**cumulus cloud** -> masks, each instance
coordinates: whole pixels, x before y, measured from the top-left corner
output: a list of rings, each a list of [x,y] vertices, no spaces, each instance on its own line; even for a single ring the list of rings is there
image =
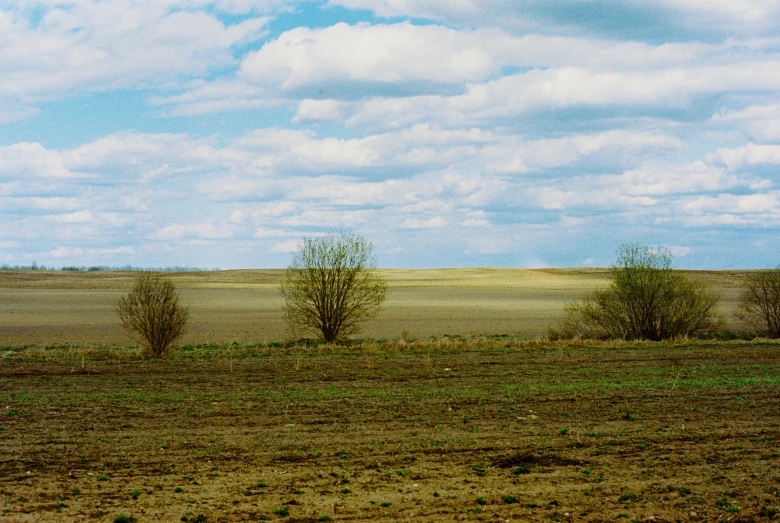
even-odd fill
[[[764,105],[754,105],[744,108],[732,110],[725,110],[712,116],[712,121],[719,124],[726,123],[726,124],[734,122],[743,127],[753,139],[763,142],[780,142],[780,104],[768,104]]]
[[[300,244],[300,240],[289,240],[275,243],[270,249],[270,252],[279,253],[290,253],[294,252],[299,248]]]
[[[49,255],[55,258],[69,258],[78,256],[82,255],[84,251],[79,248],[61,246],[49,252]]]
[[[185,224],[175,223],[164,227],[155,232],[152,236],[153,239],[162,240],[199,239],[203,240],[218,239],[228,239],[233,237],[233,231],[227,226],[210,223],[195,223]]]
[[[51,5],[48,1],[13,1],[0,11],[0,93],[0,97],[25,100],[41,100],[77,89],[94,90],[161,85],[171,82],[180,82],[194,75],[204,74],[213,68],[229,65],[234,61],[232,50],[234,46],[255,40],[261,36],[268,19],[264,17],[252,17],[229,26],[205,9],[207,2],[135,0],[127,2],[96,2],[64,1]],[[244,8],[252,8],[257,2],[244,2]],[[33,18],[36,13],[41,14],[40,21]]]
[[[510,75],[483,83],[470,84],[464,94],[451,96],[433,95],[399,98],[379,97],[354,103],[346,112],[346,122],[353,126],[404,126],[427,120],[445,122],[451,125],[466,125],[496,120],[537,110],[559,110],[574,107],[664,107],[681,108],[689,104],[694,96],[721,93],[734,93],[780,89],[780,59],[737,64],[664,69],[645,71],[599,71],[576,67],[541,69]]]
[[[51,151],[38,143],[21,142],[0,148],[0,177],[4,178],[21,177],[40,177],[63,178],[72,177],[78,175],[66,168],[63,164],[61,156],[55,151]]]
[[[705,241],[729,246],[760,229],[765,240],[780,222],[776,169],[780,161],[780,40],[777,35],[778,2],[762,0],[667,1],[631,0],[616,3],[489,0],[330,0],[326,2],[283,0],[125,0],[119,2],[68,0],[12,0],[0,7],[0,237],[11,253],[3,262],[100,260],[139,264],[191,264],[174,256],[203,256],[202,265],[243,266],[266,263],[282,267],[299,237],[341,228],[367,234],[394,264],[408,266],[411,252],[426,265],[450,265],[467,251],[469,263],[540,265],[602,259],[608,242],[666,238],[689,263],[707,263]],[[317,28],[308,23],[327,10],[330,21],[353,9],[344,21]],[[91,111],[84,120],[62,115],[82,104]],[[709,228],[709,235],[684,235],[687,228]],[[124,114],[100,113],[106,105]]]
[[[745,214],[770,213],[777,214],[779,210],[777,193],[772,193],[766,194],[754,194],[746,195],[720,194],[714,197],[710,196],[699,197],[685,204],[683,209],[696,213],[709,212],[713,212],[721,214]]]
[[[582,76],[602,71],[649,71],[677,66],[694,67],[704,63],[741,65],[751,43],[738,41],[715,44],[689,42],[652,45],[645,43],[532,34],[516,37],[497,29],[455,29],[438,25],[419,26],[405,22],[396,24],[342,23],[324,28],[299,27],[283,33],[243,59],[237,76],[232,80],[219,79],[212,82],[200,82],[184,93],[153,98],[154,104],[171,106],[171,114],[196,114],[257,107],[279,102],[280,98],[304,97],[293,122],[339,118],[344,108],[338,100],[364,99],[373,97],[393,99],[413,95],[434,95],[448,85],[455,95],[501,76],[505,67],[562,70],[564,83],[579,69]],[[526,91],[533,92],[538,86],[530,85]],[[610,82],[603,78],[592,81]],[[571,78],[575,86],[578,78]]]
[[[437,229],[443,227],[448,224],[448,220],[440,215],[426,220],[425,219],[411,218],[404,221],[401,227],[407,229]]]
[[[77,211],[77,212],[54,215],[47,215],[42,218],[47,221],[64,224],[78,224],[91,223],[95,221],[95,219],[91,211],[87,210]]]

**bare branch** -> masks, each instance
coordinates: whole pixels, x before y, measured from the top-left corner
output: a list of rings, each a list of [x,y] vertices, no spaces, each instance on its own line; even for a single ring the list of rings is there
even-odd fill
[[[386,281],[377,273],[372,244],[360,236],[343,233],[319,238],[304,238],[287,271],[287,278],[280,291],[285,301],[284,307],[285,319],[293,331],[301,330],[317,333],[328,343],[342,339],[358,332],[360,324],[375,317],[386,297]]]
[[[748,275],[745,281],[737,312],[735,316],[745,324],[748,328],[771,338],[780,338],[780,268],[757,271]]]
[[[700,282],[688,279],[685,275],[671,268],[672,256],[670,250],[637,245],[626,245],[619,248],[617,262],[611,269],[612,279],[608,289],[591,292],[580,302],[567,306],[567,318],[562,331],[588,337],[605,337],[623,339],[659,340],[717,330],[723,322],[714,312],[720,296],[710,291]]]
[[[138,276],[130,293],[117,302],[116,309],[123,327],[135,335],[146,345],[145,352],[150,356],[160,357],[169,351],[177,339],[183,335],[189,319],[189,310],[179,305],[179,297],[171,280],[158,274],[144,273]]]

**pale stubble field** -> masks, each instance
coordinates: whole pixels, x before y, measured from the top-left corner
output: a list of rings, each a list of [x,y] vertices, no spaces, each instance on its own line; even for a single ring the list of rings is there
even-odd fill
[[[565,304],[581,297],[585,292],[607,283],[608,271],[603,269],[452,269],[418,270],[387,269],[381,271],[389,283],[388,298],[379,316],[367,324],[361,335],[370,338],[424,337],[450,335],[486,335],[507,334],[533,337],[543,335],[562,318]],[[115,301],[130,290],[135,273],[122,272],[0,271],[0,345],[59,344],[126,345],[133,342],[120,327],[114,309]],[[290,336],[284,325],[278,288],[284,278],[284,270],[239,270],[212,272],[169,273],[191,311],[191,325],[181,344],[233,343],[285,340]],[[739,292],[740,272],[709,271],[690,273],[709,282],[724,295],[721,309],[729,320]]]

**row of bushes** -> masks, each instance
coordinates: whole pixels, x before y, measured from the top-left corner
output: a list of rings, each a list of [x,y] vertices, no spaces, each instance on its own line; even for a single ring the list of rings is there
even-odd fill
[[[591,292],[581,300],[566,307],[566,319],[560,327],[550,331],[550,338],[594,338],[656,341],[686,336],[706,336],[721,331],[725,322],[715,311],[721,297],[700,281],[688,278],[684,273],[672,269],[672,254],[668,249],[626,244],[618,250],[617,263],[611,267],[611,279],[607,288]],[[357,332],[361,323],[375,316],[386,297],[387,284],[377,272],[371,244],[359,236],[342,235],[303,239],[287,272],[287,278],[280,290],[285,301],[284,312],[292,333],[298,330],[314,333],[330,344]],[[123,326],[140,337],[150,355],[159,356],[166,352],[184,332],[189,318],[189,311],[180,305],[173,283],[159,274],[144,273],[138,276],[132,292],[117,303],[117,311]],[[753,272],[746,279],[737,315],[753,331],[774,338],[780,338],[780,268]]]
[[[668,249],[626,244],[618,250],[617,263],[611,267],[611,281],[606,289],[591,292],[578,302],[569,305],[566,309],[566,319],[558,329],[551,329],[550,338],[596,338],[662,340],[683,336],[698,336],[712,334],[723,329],[724,319],[715,311],[721,296],[701,282],[687,277],[681,272],[672,269],[672,254]],[[746,277],[736,316],[749,329],[761,335],[780,339],[780,269],[768,269],[751,273]]]

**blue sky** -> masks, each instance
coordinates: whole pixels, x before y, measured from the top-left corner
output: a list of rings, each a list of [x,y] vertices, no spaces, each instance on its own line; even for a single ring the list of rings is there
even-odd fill
[[[643,243],[670,247],[680,268],[776,267],[780,255],[780,0],[626,0],[622,1],[546,0],[12,0],[0,3],[0,264],[182,266],[233,268],[285,267],[299,238],[347,229],[373,241],[381,267],[481,267],[609,266],[620,243]]]

